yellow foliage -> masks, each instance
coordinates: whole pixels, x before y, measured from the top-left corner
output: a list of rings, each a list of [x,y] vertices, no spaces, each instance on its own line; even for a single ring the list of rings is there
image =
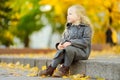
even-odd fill
[[[25,76],[31,76],[32,77],[37,76],[38,71],[39,71],[38,67],[32,67],[32,69],[28,63],[25,67],[22,63],[21,65],[20,62],[16,62],[15,64],[11,63],[8,63],[8,64],[4,62],[1,62],[0,64],[0,68],[6,68],[9,72],[11,75],[16,76],[21,76],[23,74],[17,73],[18,72],[14,71],[14,69],[17,70],[15,69],[19,70],[24,71],[24,70],[28,72],[29,73]]]
[[[103,78],[97,78],[97,80],[106,80]]]
[[[33,4],[29,2],[27,2],[27,5],[28,9],[32,9],[33,8]]]
[[[40,77],[44,78],[47,76],[43,75]]]
[[[13,36],[10,31],[5,31],[4,35],[6,39],[7,38],[8,40],[12,40],[13,38]]]
[[[0,65],[0,67],[6,67],[7,65],[7,63],[3,62],[1,62]]]
[[[10,0],[9,2],[6,2],[5,4],[6,6],[10,6],[11,4]]]
[[[20,13],[15,13],[15,15],[14,16],[18,19],[20,19],[21,15],[20,17]]]
[[[62,76],[62,78],[68,78],[68,76]]]
[[[60,15],[64,13],[63,12],[62,9],[63,11],[62,5],[58,4],[55,6],[55,13],[56,15]]]
[[[15,65],[18,66],[20,65],[20,62],[18,60]]]
[[[109,7],[111,6],[111,1],[107,0],[104,0],[104,6]]]
[[[22,64],[18,67],[21,68],[23,70],[24,69],[24,65]]]
[[[90,80],[90,77],[88,76],[83,75],[85,74],[75,74],[77,75],[72,75],[69,77],[73,80]]]
[[[52,1],[47,0],[40,0],[39,3],[40,5],[44,5],[49,4],[47,3]]]
[[[65,18],[66,12],[69,6],[76,4],[80,4],[84,6],[86,10],[87,14],[91,19],[90,19],[92,23],[93,21],[93,26],[96,28],[100,27],[101,28],[106,27],[102,25],[104,24],[108,24],[105,22],[108,22],[109,18],[109,16],[112,16],[112,19],[113,23],[111,24],[118,24],[120,23],[119,20],[120,17],[119,12],[119,7],[120,1],[118,0],[93,0],[92,2],[89,0],[50,0],[52,1],[46,0],[40,0],[39,3],[41,5],[49,5],[53,7],[55,15],[57,15],[57,21],[58,19],[60,23],[63,24],[65,23],[66,17]],[[102,39],[102,40],[101,42],[98,37],[95,37],[95,43],[100,42],[100,43],[104,43],[106,41],[102,41],[105,40],[106,39]],[[111,8],[112,10],[112,11],[110,14],[108,8]],[[103,37],[104,38],[105,36],[101,34],[103,34],[103,33],[98,34],[101,36],[102,35]]]
[[[39,68],[38,70],[38,67],[33,67],[29,70],[32,72],[38,72]]]
[[[26,64],[27,65],[23,67],[26,69],[30,69],[30,64]]]
[[[37,73],[31,73],[27,74],[27,76],[32,77],[37,76]]]
[[[95,31],[93,35],[93,39],[92,40],[93,44],[97,44],[96,43],[98,44],[105,43],[105,39],[106,41],[105,36],[105,32],[101,31],[103,30],[97,30],[99,31]]]
[[[7,66],[10,68],[14,68],[14,64],[13,63],[9,63]]]
[[[18,22],[16,21],[12,21],[11,20],[10,25],[15,26],[16,26]]]
[[[112,38],[114,43],[118,43],[117,34],[118,33],[114,30],[112,30]]]
[[[45,70],[47,67],[46,66],[42,66],[42,70]]]

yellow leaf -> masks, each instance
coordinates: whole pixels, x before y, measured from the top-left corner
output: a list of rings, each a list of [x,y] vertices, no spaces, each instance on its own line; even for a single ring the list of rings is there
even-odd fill
[[[14,64],[13,63],[9,63],[7,66],[10,68],[14,68]]]
[[[26,76],[33,77],[37,75],[38,74],[34,73],[30,73]]]
[[[20,62],[18,60],[15,65],[18,66],[20,65]]]
[[[46,66],[42,66],[42,70],[45,70],[47,67]]]
[[[32,72],[37,72],[39,70],[38,67],[34,67],[29,70]]]
[[[88,80],[86,78],[82,78],[79,80]]]
[[[113,29],[112,28],[112,33],[113,31],[112,36],[113,42],[116,43],[118,42],[117,36],[117,32]]]
[[[62,78],[69,78],[66,76],[62,76]]]
[[[106,80],[103,78],[97,78],[97,80]]]
[[[28,65],[24,66],[24,68],[29,69],[30,68],[30,64],[26,64]]]
[[[40,77],[44,78],[47,76],[43,75]]]
[[[55,7],[55,14],[57,15],[61,15],[63,12],[61,7],[63,7],[59,4],[58,3]]]

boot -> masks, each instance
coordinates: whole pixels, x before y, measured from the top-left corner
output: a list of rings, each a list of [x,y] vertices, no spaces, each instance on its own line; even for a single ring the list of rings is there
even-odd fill
[[[53,76],[56,77],[68,76],[69,74],[69,67],[67,67],[63,65],[62,66],[58,71],[54,72]]]
[[[38,76],[42,76],[43,75],[48,76],[52,76],[53,72],[54,72],[55,68],[54,69],[51,65],[49,66],[48,66],[46,70],[43,70],[38,73]]]

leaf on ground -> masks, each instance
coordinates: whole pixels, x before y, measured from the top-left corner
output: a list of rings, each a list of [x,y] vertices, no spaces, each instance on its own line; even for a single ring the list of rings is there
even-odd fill
[[[7,66],[10,68],[14,68],[14,64],[13,63],[9,63]]]
[[[97,78],[97,80],[106,80],[103,78]]]
[[[69,78],[66,76],[62,76],[62,78]]]
[[[26,69],[30,69],[30,64],[27,64],[23,67]]]
[[[27,75],[27,76],[32,77],[33,77],[37,76],[37,73],[30,73],[28,74]]]
[[[45,70],[47,67],[46,66],[42,66],[42,70]]]
[[[68,78],[71,78],[73,80],[90,80],[90,77],[89,76],[85,76],[85,74],[75,74],[77,75],[72,75]]]
[[[38,67],[32,67],[30,70],[30,72],[38,72],[39,71]]]
[[[20,62],[18,60],[15,65],[18,66],[20,65]]]

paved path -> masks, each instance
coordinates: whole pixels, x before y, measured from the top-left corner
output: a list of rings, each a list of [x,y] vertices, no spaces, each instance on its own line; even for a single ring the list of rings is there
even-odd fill
[[[12,69],[0,67],[0,80],[71,80],[69,79],[55,78],[45,77],[47,78],[37,77],[29,77],[26,75],[30,72],[28,71],[24,71],[17,69]]]

